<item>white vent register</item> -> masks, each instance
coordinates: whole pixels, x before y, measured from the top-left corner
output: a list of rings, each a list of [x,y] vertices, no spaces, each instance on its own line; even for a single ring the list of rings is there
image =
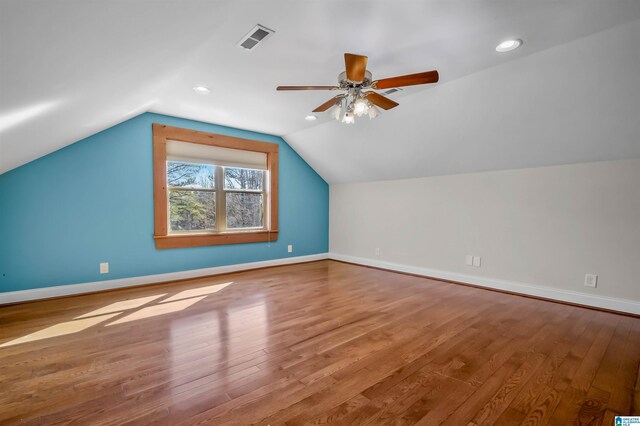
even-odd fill
[[[274,31],[263,26],[258,23],[254,28],[241,39],[236,45],[246,50],[252,50],[256,47],[276,31]]]
[[[394,93],[399,92],[403,90],[402,88],[392,88],[383,92],[382,94],[386,96]]]

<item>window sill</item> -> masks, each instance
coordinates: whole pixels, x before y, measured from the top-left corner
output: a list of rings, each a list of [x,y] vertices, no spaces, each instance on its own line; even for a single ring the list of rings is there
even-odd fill
[[[156,249],[163,249],[180,248],[204,246],[261,242],[276,241],[278,236],[278,231],[267,231],[262,230],[258,231],[249,231],[230,233],[208,234],[166,235],[168,236],[154,236]]]

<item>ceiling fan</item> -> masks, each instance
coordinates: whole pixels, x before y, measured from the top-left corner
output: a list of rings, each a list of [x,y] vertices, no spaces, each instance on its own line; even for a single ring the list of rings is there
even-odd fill
[[[377,117],[380,112],[377,107],[388,110],[400,104],[376,92],[378,90],[408,86],[435,83],[440,79],[437,70],[388,78],[374,81],[371,72],[366,69],[368,57],[360,55],[344,53],[346,71],[339,74],[338,79],[338,86],[278,86],[277,91],[320,90],[338,90],[346,92],[338,95],[316,108],[312,112],[323,112],[328,110],[333,118],[349,124],[354,122],[354,116],[361,116],[368,115],[371,119]]]

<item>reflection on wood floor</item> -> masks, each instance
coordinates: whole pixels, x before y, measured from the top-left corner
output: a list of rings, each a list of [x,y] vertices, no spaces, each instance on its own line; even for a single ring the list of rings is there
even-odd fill
[[[615,414],[629,415],[640,410],[638,371],[640,360],[640,319],[537,300],[330,261],[321,261],[199,279],[4,307],[0,308],[0,424],[52,424],[72,422],[79,424],[322,424],[520,425],[549,424],[613,425]]]

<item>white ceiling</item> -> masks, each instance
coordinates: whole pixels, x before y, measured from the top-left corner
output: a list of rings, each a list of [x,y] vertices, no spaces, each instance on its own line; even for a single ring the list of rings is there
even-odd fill
[[[638,109],[638,100],[629,99],[639,85],[634,72],[638,72],[638,25],[629,22],[640,19],[639,0],[487,1],[241,1],[149,1],[41,1],[3,0],[0,4],[0,174],[147,110],[161,113],[281,135],[329,182],[384,179],[634,156],[638,143],[627,140],[638,136],[633,118],[621,132],[612,113],[596,136],[615,128],[621,143],[606,142],[608,149],[599,148],[591,130],[580,133],[591,137],[588,146],[539,144],[538,137],[578,139],[569,130],[582,123],[578,112],[571,115],[568,126],[560,123],[556,114],[583,101],[604,97],[621,118]],[[350,127],[321,117],[317,122],[305,122],[303,117],[332,94],[328,92],[275,92],[275,85],[332,84],[343,67],[343,52],[369,55],[369,68],[377,79],[438,68],[442,80],[437,86],[409,88],[395,98],[402,105],[371,122],[363,120]],[[591,63],[597,69],[567,88],[579,67],[593,59],[592,45],[623,40],[622,47],[595,56],[620,67],[614,74],[633,82],[631,90],[619,90],[626,85],[606,78],[596,88],[591,78],[607,71],[603,62]],[[258,22],[277,32],[251,53],[236,47],[238,40]],[[493,49],[498,42],[511,37],[523,38],[524,47],[510,54],[497,54]],[[190,90],[195,84],[212,88],[206,97]],[[597,117],[598,107],[586,111]],[[583,38],[617,26],[615,30]]]

